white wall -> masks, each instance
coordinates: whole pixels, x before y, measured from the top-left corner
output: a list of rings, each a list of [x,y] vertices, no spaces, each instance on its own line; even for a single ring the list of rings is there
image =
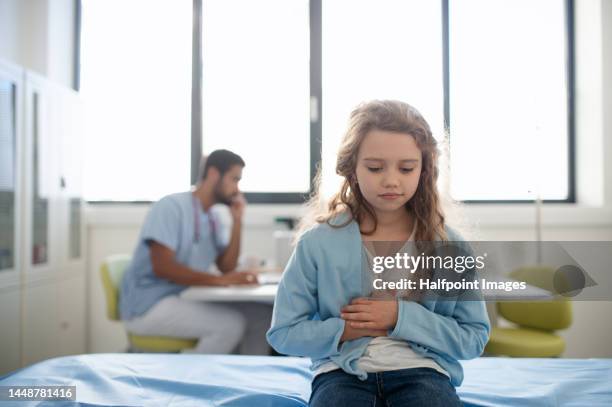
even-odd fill
[[[0,0],[0,56],[4,59],[16,62],[18,58],[19,49],[18,42],[19,35],[18,28],[18,20],[19,4],[19,0]]]
[[[119,323],[108,321],[104,313],[104,300],[98,269],[105,256],[115,253],[131,253],[137,241],[140,226],[148,208],[145,204],[140,207],[124,208],[89,208],[88,240],[89,244],[88,268],[90,273],[88,297],[90,301],[89,317],[90,325],[90,333],[89,352],[109,352],[120,351],[126,348],[127,344],[123,330]],[[612,315],[612,302],[582,302],[574,302],[574,324],[561,334],[567,341],[566,357],[612,357],[612,325],[609,321],[609,315]],[[274,253],[272,232],[283,227],[275,227],[271,220],[265,221],[272,206],[266,208],[250,208],[247,214],[243,240],[243,252],[273,259]],[[555,226],[549,225],[544,228],[543,235],[544,240],[612,240],[612,225],[608,224],[583,226],[577,225]],[[479,227],[479,231],[483,240],[533,240],[534,234],[532,225],[503,226],[491,225]],[[291,214],[297,209],[284,206],[280,214]]]
[[[74,56],[75,4],[74,0],[0,0],[0,58],[4,59],[34,71],[54,81],[69,87],[73,87],[74,69]]]

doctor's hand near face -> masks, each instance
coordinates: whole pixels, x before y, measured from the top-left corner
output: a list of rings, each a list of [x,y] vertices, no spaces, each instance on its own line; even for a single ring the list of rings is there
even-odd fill
[[[241,223],[242,219],[247,202],[242,193],[238,192],[231,201],[230,206],[230,210],[232,218],[235,223]]]
[[[232,198],[229,206],[231,215],[233,220],[233,228],[237,229],[241,228],[242,220],[247,201],[246,200],[241,192],[237,192]],[[249,271],[235,272],[227,273],[222,277],[225,281],[222,282],[228,285],[258,284],[257,274]]]

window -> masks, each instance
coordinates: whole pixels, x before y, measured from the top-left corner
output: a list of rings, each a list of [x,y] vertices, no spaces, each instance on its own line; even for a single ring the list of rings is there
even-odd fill
[[[242,156],[246,163],[240,188],[245,192],[270,193],[307,193],[310,187],[310,94],[309,71],[309,4],[307,0],[204,0],[202,16],[202,90],[203,108],[202,119],[203,133],[202,146],[205,154],[219,148],[229,149]]]
[[[570,199],[570,167],[568,127],[568,75],[565,62],[568,58],[566,46],[565,2],[561,0],[464,0],[449,2],[450,54],[450,128],[451,186],[453,198],[461,200],[531,200],[538,198],[561,201]]]
[[[450,137],[451,192],[454,198],[470,202],[519,202],[540,199],[569,203],[574,200],[573,139],[573,0],[441,0],[257,0],[154,0],[104,1],[82,0],[82,92],[87,105],[89,134],[85,172],[87,200],[146,201],[187,188],[197,171],[200,156],[220,147],[235,151],[247,161],[241,186],[250,202],[301,202],[309,189],[315,165],[322,163],[324,195],[336,191],[335,156],[352,107],[368,99],[400,99],[419,109],[440,140],[447,125]]]
[[[336,0],[322,3],[323,63],[323,194],[328,197],[335,192],[340,179],[335,173],[336,153],[345,130],[351,110],[360,102],[372,99],[396,99],[404,101],[416,107],[429,123],[435,135],[442,136],[443,132],[442,41],[441,12],[440,2],[425,0]]]
[[[123,201],[156,200],[166,194],[188,189],[190,184],[191,76],[192,0],[82,0],[81,79],[81,93],[85,104],[87,129],[84,194],[87,201]]]

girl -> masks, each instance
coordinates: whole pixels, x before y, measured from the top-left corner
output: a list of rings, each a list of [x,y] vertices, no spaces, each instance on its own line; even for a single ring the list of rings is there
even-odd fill
[[[458,360],[474,358],[480,355],[487,341],[490,327],[483,301],[417,301],[394,298],[376,299],[364,285],[362,277],[362,255],[372,256],[367,245],[377,241],[398,242],[461,241],[460,236],[446,225],[436,186],[438,150],[429,126],[417,110],[407,104],[396,101],[374,101],[358,106],[351,114],[349,125],[338,154],[336,172],[344,178],[341,189],[330,201],[326,210],[301,234],[278,289],[271,327],[267,334],[268,343],[279,353],[311,357],[314,375],[310,406],[382,406],[433,405],[448,406],[461,404],[454,388],[462,383],[463,373]],[[310,204],[315,208],[319,198],[315,194]]]

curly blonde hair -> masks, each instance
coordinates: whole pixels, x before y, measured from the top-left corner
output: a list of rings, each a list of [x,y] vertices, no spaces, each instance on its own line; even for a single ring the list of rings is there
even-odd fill
[[[317,223],[326,223],[333,227],[338,228],[348,225],[354,218],[360,225],[367,214],[374,220],[374,229],[366,231],[361,230],[361,234],[372,235],[377,229],[377,217],[372,207],[363,196],[357,183],[355,174],[359,149],[366,135],[372,130],[376,130],[407,134],[414,138],[422,154],[422,167],[418,187],[413,197],[405,204],[405,208],[413,214],[416,225],[415,241],[433,241],[437,239],[447,240],[444,224],[445,218],[437,188],[439,151],[437,141],[433,136],[429,125],[417,109],[406,103],[392,100],[375,100],[360,104],[351,112],[348,128],[344,136],[337,156],[336,173],[343,177],[341,188],[328,202],[326,207],[321,207],[320,185],[321,177],[320,167],[315,180],[315,190],[308,202],[308,214],[303,218],[298,228],[297,239],[307,229]],[[329,221],[345,211],[350,215],[347,221],[341,224],[334,224]]]

